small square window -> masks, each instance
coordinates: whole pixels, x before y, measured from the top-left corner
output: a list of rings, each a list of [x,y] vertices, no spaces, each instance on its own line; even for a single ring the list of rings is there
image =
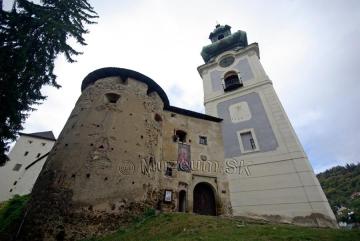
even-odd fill
[[[199,144],[206,145],[207,145],[207,137],[205,136],[199,136]]]
[[[172,177],[172,171],[173,171],[171,167],[166,167],[165,176]]]
[[[38,153],[36,157],[39,158],[41,155],[41,153]]]
[[[15,164],[14,169],[13,167],[13,171],[19,171],[21,169],[22,165],[23,164]]]
[[[32,140],[28,140],[28,143],[31,144],[34,142]]]
[[[105,99],[106,103],[110,103],[114,104],[117,103],[120,97],[121,96],[115,93],[106,93],[105,95]]]
[[[27,156],[29,153],[27,150],[24,154],[24,156]]]
[[[177,130],[176,129],[175,134],[173,137],[174,142],[178,142],[176,141],[184,143],[186,142],[186,138],[187,134],[185,131],[181,130]]]
[[[47,144],[45,143],[40,143],[43,145],[41,146],[45,146]]]

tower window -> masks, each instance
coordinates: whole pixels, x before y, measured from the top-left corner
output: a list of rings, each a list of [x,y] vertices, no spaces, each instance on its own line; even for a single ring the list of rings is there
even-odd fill
[[[14,169],[13,167],[13,171],[19,171],[21,169],[22,165],[23,164],[15,164]]]
[[[38,153],[36,157],[39,158],[41,155],[41,153]]]
[[[251,147],[252,150],[256,149],[256,145],[253,138],[251,138],[249,139]]]
[[[224,91],[230,91],[234,90],[243,86],[243,84],[240,78],[239,77],[238,73],[232,71],[225,74],[224,79]]]
[[[170,167],[166,167],[165,176],[167,176],[171,177],[172,175],[172,168]]]
[[[121,96],[115,93],[108,93],[106,94],[105,95],[105,99],[107,103],[113,103],[113,104],[117,103],[118,99],[119,100],[120,97]]]
[[[242,143],[245,151],[253,150],[257,148],[256,147],[251,131],[239,134],[241,135],[241,137]]]
[[[175,132],[174,139],[175,143],[177,141],[182,142],[186,142],[186,136],[188,134],[184,131],[180,130],[176,130]]]
[[[199,136],[199,144],[206,145],[207,145],[207,137],[205,136]]]
[[[24,156],[26,156],[30,153],[28,151],[25,151]]]
[[[241,150],[244,153],[256,151],[260,150],[254,133],[253,129],[249,129],[241,132],[238,132]]]
[[[156,112],[154,119],[156,120],[154,121],[161,122],[162,121],[162,117],[157,113]]]

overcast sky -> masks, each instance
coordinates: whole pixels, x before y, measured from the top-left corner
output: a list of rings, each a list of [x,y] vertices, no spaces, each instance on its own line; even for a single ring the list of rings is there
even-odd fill
[[[204,113],[202,82],[196,68],[203,63],[200,53],[202,47],[210,43],[208,36],[217,22],[232,26],[233,32],[240,29],[246,31],[249,43],[259,43],[261,61],[303,145],[316,172],[322,171],[335,165],[360,161],[360,132],[359,128],[360,114],[360,0],[330,0],[324,1],[316,0],[238,1],[214,0],[194,1],[137,1],[90,1],[99,15],[98,24],[89,27],[91,32],[85,36],[88,46],[77,48],[85,53],[77,58],[78,62],[73,64],[67,63],[61,55],[57,60],[55,69],[61,89],[45,87],[43,91],[49,98],[26,120],[24,132],[32,132],[52,130],[56,136],[60,133],[80,93],[81,82],[88,73],[98,68],[112,66],[132,69],[142,73],[155,80],[166,92],[172,105]],[[5,8],[12,0],[4,0]]]

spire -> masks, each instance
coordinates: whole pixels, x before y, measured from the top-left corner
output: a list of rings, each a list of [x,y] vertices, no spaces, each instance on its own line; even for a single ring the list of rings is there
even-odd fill
[[[209,38],[212,42],[210,45],[204,46],[201,52],[201,55],[206,64],[212,59],[218,55],[226,51],[233,49],[243,48],[248,46],[246,32],[239,30],[232,34],[230,29],[232,28],[228,25],[221,25],[217,23],[214,30],[210,33]]]
[[[222,39],[227,36],[231,35],[231,26],[227,25],[220,25],[217,21],[217,23],[214,30],[210,33],[209,38],[212,42],[213,43],[218,41]]]

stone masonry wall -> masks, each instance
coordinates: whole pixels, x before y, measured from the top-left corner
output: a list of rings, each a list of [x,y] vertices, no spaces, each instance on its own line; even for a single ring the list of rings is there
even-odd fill
[[[24,227],[21,232],[22,240],[75,240],[113,230],[136,214],[143,212],[146,207],[157,207],[162,194],[159,188],[158,175],[148,176],[141,173],[141,163],[161,158],[161,123],[155,120],[155,114],[162,115],[163,103],[156,93],[147,94],[147,84],[131,79],[123,80],[117,77],[100,79],[93,85],[84,90],[77,103],[56,143],[34,188]],[[106,93],[120,96],[116,103],[109,103]]]

